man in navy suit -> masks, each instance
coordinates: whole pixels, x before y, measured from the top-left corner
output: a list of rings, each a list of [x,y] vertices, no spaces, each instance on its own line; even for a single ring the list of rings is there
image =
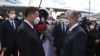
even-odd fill
[[[5,21],[1,24],[0,30],[0,34],[2,47],[5,52],[6,53],[3,55],[8,56],[14,55],[12,56],[18,56],[18,52],[17,47],[15,36],[16,34],[16,30],[18,26],[18,23],[14,20],[16,16],[15,11],[14,9],[10,9],[9,11],[8,9],[8,15],[9,19]]]
[[[69,11],[65,13],[65,16],[66,20],[69,20],[68,28],[69,28],[67,32],[66,37],[64,39],[64,43],[63,47],[61,51],[61,56],[84,56],[85,48],[86,43],[87,39],[87,36],[85,32],[82,27],[78,24],[78,13],[75,11]]]
[[[56,49],[55,52],[56,50],[56,55],[59,56],[60,56],[61,49],[63,44],[63,40],[66,34],[67,30],[66,19],[64,17],[64,13],[63,13],[59,16],[61,17],[60,22],[59,24],[55,25],[54,32],[53,31],[54,41],[54,49]]]

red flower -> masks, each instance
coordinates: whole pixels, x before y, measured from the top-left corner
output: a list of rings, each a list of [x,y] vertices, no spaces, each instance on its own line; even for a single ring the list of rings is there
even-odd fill
[[[47,27],[45,23],[41,24],[39,24],[37,28],[38,31],[40,32],[45,31],[45,30]]]

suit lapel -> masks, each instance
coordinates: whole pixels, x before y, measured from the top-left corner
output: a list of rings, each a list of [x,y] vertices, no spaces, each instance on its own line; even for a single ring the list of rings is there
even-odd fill
[[[30,34],[31,36],[32,34],[32,36],[37,38],[37,32],[35,31],[35,27],[33,30],[25,21],[24,23],[25,25],[28,30],[29,30]]]
[[[65,36],[64,40],[68,39],[73,33],[71,31],[70,33],[66,32],[66,36]]]
[[[9,29],[13,30],[11,25],[9,21],[7,21],[7,25]]]
[[[59,25],[60,26],[60,30],[62,33],[66,33],[68,29],[66,25],[66,31],[62,31],[65,30],[65,28],[64,29],[62,29],[62,24]],[[64,26],[65,27],[65,26]]]
[[[10,22],[8,21],[7,22],[8,26],[12,31],[13,29]],[[16,21],[14,21],[15,27],[16,30],[18,26],[18,25]]]
[[[18,24],[15,20],[15,26],[17,30]]]
[[[62,34],[64,32],[62,28],[62,24],[58,25],[60,26],[60,30]]]
[[[78,30],[80,26],[79,25],[75,27],[72,31],[72,32],[76,32],[77,30],[77,28]]]
[[[73,34],[77,32],[77,28],[78,30],[80,26],[79,25],[73,29],[68,35],[67,33],[64,39],[65,40],[66,40],[72,36],[75,35]]]

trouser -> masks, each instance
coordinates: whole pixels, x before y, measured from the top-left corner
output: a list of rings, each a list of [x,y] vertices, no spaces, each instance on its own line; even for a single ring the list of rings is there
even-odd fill
[[[5,53],[4,52],[4,56],[12,56],[10,55],[14,56],[18,56],[18,50],[16,49],[7,49]]]
[[[96,54],[92,51],[93,52],[89,51],[91,52],[87,52],[86,51],[85,56],[94,56]]]
[[[98,47],[97,45],[96,52],[96,56],[100,56],[100,44]]]
[[[61,56],[61,49],[57,49],[56,52],[56,56]]]

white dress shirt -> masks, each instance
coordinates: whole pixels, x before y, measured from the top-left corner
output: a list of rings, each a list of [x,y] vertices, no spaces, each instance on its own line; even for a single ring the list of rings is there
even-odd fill
[[[65,24],[61,24],[61,27],[62,31],[66,31],[67,27]]]
[[[26,22],[33,30],[34,27],[33,26],[29,21],[25,20],[23,21]]]
[[[80,24],[77,23],[73,25],[69,30],[70,32],[76,27]]]

